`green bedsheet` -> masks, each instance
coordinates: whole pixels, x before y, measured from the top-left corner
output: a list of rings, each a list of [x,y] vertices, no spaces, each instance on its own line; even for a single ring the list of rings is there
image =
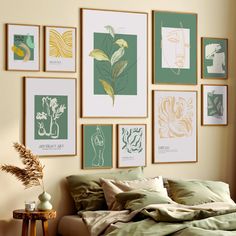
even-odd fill
[[[90,211],[82,213],[82,216],[87,225],[92,236],[104,235],[115,236],[128,236],[155,235],[160,236],[164,235],[185,236],[197,236],[201,235],[208,236],[215,235],[219,236],[236,235],[236,206],[228,203],[209,203],[195,206],[188,206],[177,204],[164,204],[150,205],[144,208],[130,212],[126,210],[122,211]]]

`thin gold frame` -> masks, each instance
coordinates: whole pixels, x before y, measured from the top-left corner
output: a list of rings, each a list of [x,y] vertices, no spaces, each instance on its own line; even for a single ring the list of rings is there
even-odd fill
[[[228,124],[228,85],[222,84],[223,85],[219,84],[202,84],[201,87],[201,125],[204,126],[227,126]],[[226,101],[227,99],[226,104],[227,108],[226,119],[226,123],[224,124],[205,124],[204,121],[204,87],[206,86],[210,86],[214,87],[218,86],[222,87],[226,87]]]
[[[52,72],[65,73],[63,72],[70,73],[76,73],[77,69],[77,29],[76,27],[62,26],[57,26],[48,25],[44,26],[44,71],[47,72]],[[47,56],[46,50],[47,52],[46,45],[46,35],[47,37],[46,29],[49,28],[60,28],[71,29],[75,30],[75,53],[74,51],[75,55],[75,70],[72,71],[68,70],[60,70],[62,71],[54,70],[47,70],[47,66],[46,62]]]
[[[148,85],[149,87],[148,78],[148,31],[148,13],[146,12],[127,11],[111,10],[106,9],[86,8],[81,8],[80,11],[80,20],[81,24],[80,37],[80,72],[81,76],[80,85],[81,91],[80,89],[81,94],[80,105],[80,117],[83,118],[108,118],[106,119],[113,118],[118,118],[122,119],[131,118],[147,118],[148,116],[148,92],[149,90]],[[147,69],[146,82],[146,115],[144,116],[139,117],[133,116],[129,116],[125,117],[121,116],[86,116],[84,115],[83,104],[83,77],[84,79],[83,72],[83,32],[84,26],[83,15],[83,11],[86,10],[105,11],[111,12],[130,13],[144,14],[147,16],[146,21],[147,19],[146,28],[146,36],[147,40],[146,51],[147,61],[146,65]]]
[[[36,72],[40,71],[40,25],[23,24],[16,24],[12,23],[8,23],[5,25],[6,35],[6,57],[5,55],[6,61],[6,70],[9,71],[27,71]],[[9,69],[9,50],[10,50],[8,46],[9,34],[9,26],[20,26],[33,27],[37,27],[38,29],[38,69],[34,70],[20,69]]]
[[[155,164],[163,164],[182,163],[197,163],[198,161],[198,91],[196,90],[153,90],[152,93],[152,131],[153,132],[152,135],[153,139],[152,140],[152,154],[153,152],[152,159],[152,163]],[[155,161],[155,155],[156,151],[155,146],[155,142],[156,138],[155,133],[155,103],[154,105],[155,97],[155,92],[195,92],[196,94],[196,160],[192,161],[187,161],[161,162]]]
[[[119,149],[120,139],[119,130],[121,126],[144,126],[145,132],[145,165],[142,167],[146,167],[147,165],[147,132],[146,134],[147,130],[147,124],[118,124],[117,127],[117,168],[123,168],[138,167],[136,166],[120,166],[120,156]]]
[[[82,124],[81,140],[82,154],[81,163],[82,169],[90,170],[93,169],[112,169],[113,167],[113,127],[114,129],[113,124]],[[112,155],[111,158],[111,166],[95,167],[85,167],[85,157],[84,148],[85,150],[84,143],[84,127],[87,126],[98,126],[96,125],[103,126],[111,126],[111,132],[112,130],[111,139],[112,137],[111,144],[112,145],[111,150]]]
[[[39,155],[37,156],[43,157],[47,157],[51,156],[55,157],[66,156],[76,156],[77,154],[77,80],[76,78],[60,77],[36,77],[30,76],[32,77],[27,76],[29,77],[23,77],[23,144],[26,145],[26,126],[27,128],[26,121],[26,114],[27,110],[26,109],[27,98],[26,91],[27,84],[26,80],[32,78],[33,80],[36,79],[57,79],[74,80],[75,82],[75,121],[75,153],[73,154],[68,154],[54,155],[50,154],[46,155]]]

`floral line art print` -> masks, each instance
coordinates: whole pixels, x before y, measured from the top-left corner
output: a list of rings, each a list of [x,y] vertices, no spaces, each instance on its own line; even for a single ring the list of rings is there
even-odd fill
[[[159,137],[162,138],[177,138],[188,137],[192,136],[193,128],[193,103],[191,98],[187,100],[186,98],[180,97],[169,96],[164,98],[160,101],[158,109]]]
[[[141,153],[143,150],[142,139],[143,141],[143,129],[141,128],[122,128],[122,144],[123,142],[121,149],[126,151],[128,153]]]
[[[35,123],[36,130],[35,135],[36,139],[66,139],[67,137],[67,97],[65,96],[40,96],[36,95],[35,98],[35,106],[36,112]],[[58,103],[60,99],[64,103],[62,104]]]

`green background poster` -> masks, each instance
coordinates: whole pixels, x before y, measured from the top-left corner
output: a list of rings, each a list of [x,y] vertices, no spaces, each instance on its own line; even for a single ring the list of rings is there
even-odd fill
[[[83,128],[83,158],[84,168],[112,168],[112,125],[84,125]]]

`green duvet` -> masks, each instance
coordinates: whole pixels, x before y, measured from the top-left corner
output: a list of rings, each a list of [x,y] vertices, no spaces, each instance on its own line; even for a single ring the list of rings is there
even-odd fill
[[[138,210],[132,211],[125,210],[123,211],[88,211],[81,214],[92,236],[104,235],[115,236],[130,236],[155,235],[160,236],[164,235],[185,236],[197,236],[201,235],[208,236],[215,235],[219,236],[236,235],[236,205],[228,203],[210,203],[194,206],[189,206],[177,204],[153,204]]]

